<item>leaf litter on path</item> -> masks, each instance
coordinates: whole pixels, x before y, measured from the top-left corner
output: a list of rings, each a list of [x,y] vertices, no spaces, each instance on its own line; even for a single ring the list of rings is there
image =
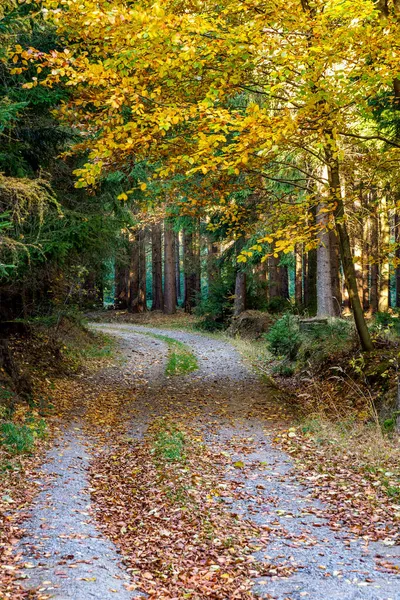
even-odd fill
[[[90,470],[90,490],[94,511],[101,534],[106,535],[119,547],[132,581],[127,590],[143,590],[153,599],[192,598],[295,598],[305,596],[317,600],[326,597],[351,598],[360,585],[386,585],[386,580],[376,580],[378,574],[347,534],[341,537],[326,526],[327,506],[317,506],[311,498],[313,483],[305,493],[293,477],[290,458],[271,447],[271,438],[285,427],[288,432],[287,406],[279,396],[251,376],[245,376],[243,365],[235,372],[236,357],[226,344],[226,361],[221,344],[214,356],[209,353],[207,361],[200,359],[200,371],[188,377],[165,380],[162,375],[163,362],[158,345],[122,365],[117,365],[102,374],[80,381],[78,395],[76,385],[64,380],[60,388],[71,386],[79,400],[72,412],[78,416],[93,459]],[[156,449],[161,423],[166,423],[182,432],[185,440],[183,461],[161,461]],[[139,345],[142,336],[127,329],[121,334],[116,328],[115,335],[121,339],[126,352]],[[362,599],[389,598],[389,594],[378,596],[366,591]],[[186,340],[194,346],[200,336],[189,336]],[[209,351],[213,341],[208,340],[201,352]],[[286,437],[291,443],[297,440],[297,435]],[[382,554],[381,562],[387,564],[387,556]],[[217,365],[224,364],[222,373]]]

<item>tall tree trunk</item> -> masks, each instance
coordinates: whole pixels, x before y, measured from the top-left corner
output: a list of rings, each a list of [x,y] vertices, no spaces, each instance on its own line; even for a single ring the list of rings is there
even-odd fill
[[[207,245],[207,280],[208,294],[212,286],[215,282],[218,276],[218,266],[217,262],[218,256],[218,243],[214,242],[209,239]]]
[[[180,233],[176,231],[175,240],[175,258],[176,264],[176,286],[177,304],[181,296],[181,279],[180,256]]]
[[[269,282],[269,296],[270,300],[274,298],[278,298],[281,297],[281,284],[279,270],[279,257],[274,257],[276,256],[271,255],[268,260]]]
[[[246,310],[246,297],[247,293],[246,286],[247,280],[246,273],[240,265],[236,262],[236,272],[235,289],[234,312],[234,316],[237,316]],[[245,239],[242,237],[236,241],[235,247],[236,257],[238,257],[245,244]]]
[[[139,245],[138,236],[137,232],[134,238],[130,244],[131,260],[130,264],[129,281],[129,293],[128,308],[130,312],[135,313],[139,312],[137,304],[138,300],[139,292]]]
[[[317,250],[317,317],[335,316],[333,300],[332,280],[331,271],[331,263],[330,240],[329,231],[326,229],[321,229],[318,234],[319,244]],[[328,215],[324,212],[326,205],[322,202],[317,209],[316,221],[318,226],[327,228],[328,219]]]
[[[304,281],[304,305],[308,312],[312,315],[316,314],[317,308],[317,250],[312,248],[308,253],[304,253],[303,277]],[[308,219],[308,224],[313,225],[316,219],[316,206],[314,206],[309,210]]]
[[[162,275],[162,234],[161,223],[159,222],[152,225],[152,310],[163,310],[164,301],[163,300]]]
[[[146,240],[147,234],[146,229],[141,229],[138,234],[139,254],[139,283],[138,306],[138,312],[147,312],[147,272],[146,249]]]
[[[396,307],[400,307],[400,220],[399,209],[396,208],[395,217],[395,228],[394,230],[396,247],[395,251],[396,265],[395,271],[396,287]]]
[[[187,313],[191,313],[195,303],[196,286],[194,266],[193,245],[193,235],[192,231],[184,231],[184,235],[183,239],[184,245],[184,308]]]
[[[114,303],[116,309],[127,309],[129,297],[129,260],[127,247],[128,245],[128,241],[124,239],[124,245],[120,252],[115,264],[115,292],[114,296],[115,300]]]
[[[167,219],[164,220],[164,262],[165,260],[164,269],[164,314],[172,314],[176,313],[176,285],[175,262],[175,240],[173,228],[171,222]]]
[[[337,157],[334,155],[331,143],[332,135],[329,131],[328,140],[325,149],[326,158],[329,171],[329,180],[332,203],[335,207],[334,212],[335,222],[340,244],[341,258],[351,305],[357,330],[363,351],[371,351],[373,347],[372,341],[367,327],[360,300],[358,293],[357,282],[351,250],[349,235],[347,230],[344,205],[341,190],[339,164]]]
[[[369,242],[369,238],[370,218],[364,218],[363,227],[363,234],[362,257],[362,277],[363,285],[362,302],[364,311],[369,310],[370,306],[369,286],[370,274],[370,262],[369,258],[370,251]]]
[[[363,300],[363,280],[362,257],[362,223],[356,220],[353,224],[354,235],[352,236],[353,258],[354,267],[357,281],[358,292],[361,303]],[[358,195],[354,202],[354,211],[356,215],[360,213],[362,205],[362,188],[360,188]]]
[[[130,282],[129,307],[130,312],[137,313],[141,313],[147,311],[146,292],[146,235],[145,230],[142,229],[136,233],[135,239],[131,242],[131,259]]]
[[[390,303],[390,269],[388,260],[388,256],[390,240],[389,219],[387,209],[387,202],[386,198],[382,198],[380,202],[380,217],[379,221],[380,227],[380,236],[379,234],[381,254],[379,286],[378,309],[381,312],[385,312],[389,309]]]
[[[371,190],[371,201],[370,232],[370,257],[371,261],[370,272],[370,304],[372,313],[378,312],[379,284],[379,263],[378,238],[379,234],[378,219],[376,201],[376,190]]]
[[[331,285],[333,297],[333,308],[335,317],[341,315],[342,298],[340,276],[340,253],[338,237],[334,229],[330,229],[329,232],[330,254],[331,280]]]
[[[281,292],[281,297],[287,300],[289,300],[289,277],[288,268],[285,264],[279,267],[280,288]]]
[[[237,316],[246,310],[246,273],[242,271],[238,270],[236,275],[235,290],[234,312],[234,316]]]
[[[295,302],[298,307],[302,306],[303,302],[303,259],[302,244],[296,244],[295,249]]]
[[[193,253],[194,260],[195,282],[195,293],[196,291],[195,300],[196,304],[201,294],[201,242],[200,223],[199,219],[197,223],[196,231],[193,237],[194,244]]]

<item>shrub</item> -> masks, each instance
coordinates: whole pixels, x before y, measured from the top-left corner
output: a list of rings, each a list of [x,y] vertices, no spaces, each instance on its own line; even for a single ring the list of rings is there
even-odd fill
[[[198,328],[208,331],[212,331],[225,328],[231,316],[233,303],[231,286],[221,278],[218,278],[210,287],[207,297],[199,299],[199,302],[195,309],[195,314],[199,317],[201,317],[201,321],[197,324]]]
[[[349,349],[353,343],[355,331],[352,321],[336,318],[332,318],[325,324],[320,324],[314,328],[302,333],[302,345],[299,360],[307,361],[310,359],[317,363],[321,363],[330,357]]]
[[[266,341],[267,339],[269,349],[274,355],[284,356],[290,360],[294,360],[296,357],[301,344],[301,340],[298,321],[292,314],[285,314],[282,318],[277,321],[271,328],[269,332],[265,336]]]
[[[0,423],[0,444],[10,453],[15,455],[27,453],[31,453],[34,447],[36,438],[44,439],[47,435],[47,426],[44,419],[38,419],[34,414],[29,414],[26,418],[24,424],[15,423],[9,420]]]

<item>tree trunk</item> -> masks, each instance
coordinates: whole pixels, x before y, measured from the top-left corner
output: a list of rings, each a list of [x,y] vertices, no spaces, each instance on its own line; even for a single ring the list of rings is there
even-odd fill
[[[313,315],[316,314],[317,308],[317,249],[313,249],[304,254],[304,264],[303,268],[304,286],[304,305],[308,312]],[[309,225],[315,223],[316,217],[316,208],[314,205],[309,212]]]
[[[281,297],[281,283],[279,275],[279,258],[272,255],[268,260],[269,284],[269,299],[277,298]]]
[[[182,296],[181,279],[181,252],[180,235],[179,230],[175,236],[175,263],[176,285],[176,299],[177,305]]]
[[[379,264],[378,241],[379,230],[378,225],[377,207],[375,203],[376,201],[376,193],[374,189],[371,193],[371,197],[373,204],[371,208],[370,227],[370,256],[371,260],[370,273],[370,304],[372,313],[378,312],[378,300],[379,294],[378,290],[379,278]]]
[[[116,309],[127,309],[129,296],[129,263],[127,247],[128,243],[126,240],[126,245],[121,249],[120,256],[117,257],[115,265],[115,293],[114,295],[115,299],[114,303]]]
[[[141,230],[136,233],[135,239],[131,243],[131,258],[130,281],[129,306],[129,311],[133,313],[141,313],[147,311],[146,296],[146,264],[145,231]]]
[[[207,280],[208,294],[212,286],[215,282],[218,276],[218,267],[217,263],[218,255],[218,244],[208,239],[207,250]]]
[[[235,288],[234,314],[234,316],[237,316],[246,310],[246,273],[242,271],[237,271],[236,277]]]
[[[146,230],[142,229],[138,234],[139,256],[139,283],[138,306],[138,312],[147,312],[147,272],[146,249]]]
[[[181,279],[180,256],[180,233],[176,231],[175,240],[175,258],[176,264],[176,286],[177,304],[179,303],[178,302],[181,297]]]
[[[197,224],[197,230],[193,238],[194,244],[193,255],[194,259],[195,283],[195,300],[196,304],[201,294],[201,244],[200,223],[200,219]]]
[[[296,244],[295,249],[295,302],[298,307],[302,306],[303,302],[303,259],[302,244]]]
[[[369,286],[370,274],[370,263],[369,256],[370,252],[369,241],[369,235],[370,219],[365,217],[363,224],[363,234],[362,257],[362,280],[363,284],[362,301],[364,311],[369,310],[370,306]]]
[[[357,282],[351,250],[349,235],[347,230],[344,206],[341,190],[339,164],[338,160],[333,154],[332,146],[328,143],[325,148],[327,163],[329,170],[329,180],[332,203],[335,207],[334,212],[335,222],[340,244],[341,258],[351,305],[357,330],[363,351],[371,351],[373,347],[372,341],[367,327],[358,293]]]
[[[395,273],[396,285],[396,307],[399,308],[400,306],[400,218],[399,211],[400,210],[396,209],[395,218],[395,241],[396,247],[395,251],[396,265]]]
[[[162,275],[162,236],[161,223],[159,222],[152,225],[152,310],[163,310],[164,301],[163,300]]]
[[[342,298],[340,276],[340,253],[338,237],[334,229],[329,229],[330,255],[331,279],[331,285],[333,297],[333,308],[335,317],[341,315]]]
[[[289,300],[289,278],[288,267],[285,265],[283,265],[279,267],[280,286],[281,293],[281,297],[287,300]]]
[[[194,236],[192,230],[186,230],[184,233],[183,243],[184,241],[184,308],[187,313],[191,313],[196,301],[196,289],[197,285],[196,268],[196,260],[194,254]]]
[[[318,234],[319,244],[317,250],[317,317],[335,316],[333,298],[331,267],[330,237],[328,229],[321,229]],[[325,209],[325,203],[321,203],[317,210],[316,223],[322,227],[327,227],[328,220],[328,216],[325,212],[321,212]]]
[[[176,313],[176,284],[175,261],[175,240],[173,228],[171,223],[167,218],[164,222],[164,262],[165,260],[164,269],[164,314],[172,314]]]
[[[379,221],[380,227],[380,234],[379,236],[381,253],[379,285],[378,310],[381,312],[385,312],[389,309],[390,303],[390,270],[388,258],[390,239],[389,221],[387,209],[387,203],[386,198],[382,198],[380,202],[380,217]]]

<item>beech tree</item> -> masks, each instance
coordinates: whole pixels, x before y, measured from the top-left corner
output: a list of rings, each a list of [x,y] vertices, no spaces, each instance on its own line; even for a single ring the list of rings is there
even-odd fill
[[[60,117],[67,123],[85,134],[75,150],[87,152],[87,163],[76,171],[78,187],[93,187],[116,168],[128,173],[142,160],[154,165],[154,177],[176,192],[180,178],[204,191],[188,195],[189,201],[210,211],[218,212],[230,235],[243,228],[242,207],[231,193],[246,185],[253,193],[245,208],[256,215],[245,227],[262,220],[266,234],[259,241],[272,240],[277,257],[302,243],[306,254],[317,248],[319,282],[320,314],[334,314],[338,290],[337,252],[331,246],[338,240],[341,266],[361,343],[366,351],[372,347],[360,300],[348,221],[355,202],[348,179],[365,175],[377,153],[390,170],[385,176],[397,190],[396,165],[399,159],[399,143],[376,119],[376,104],[385,96],[391,110],[395,110],[398,84],[398,2],[377,5],[371,0],[301,2],[297,1],[245,5],[230,0],[214,5],[197,4],[143,1],[138,3],[88,0],[47,1],[48,14],[64,43],[64,49],[46,53],[20,49],[15,60],[38,63],[44,85],[66,84],[72,98],[60,108]],[[145,196],[152,193],[148,180],[141,180],[137,187]],[[253,250],[248,248],[238,259],[246,262]],[[356,152],[364,158],[361,166],[353,160]],[[321,281],[328,261],[331,273]],[[313,209],[317,212],[315,221],[308,218]],[[283,270],[283,289],[286,296],[286,276]]]

